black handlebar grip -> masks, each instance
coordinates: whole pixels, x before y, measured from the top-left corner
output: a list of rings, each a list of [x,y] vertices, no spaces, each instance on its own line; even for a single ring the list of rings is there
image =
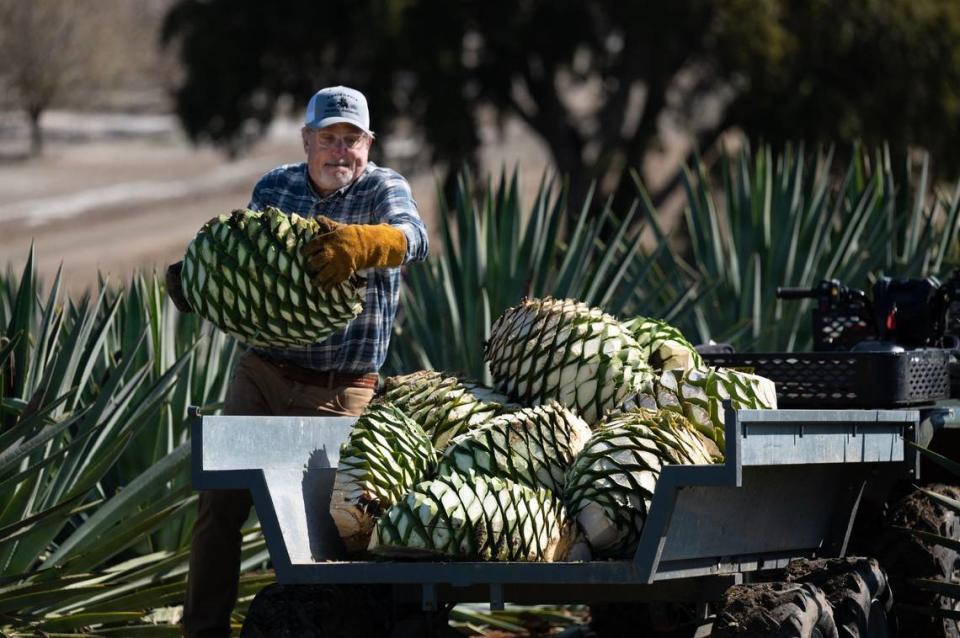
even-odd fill
[[[782,299],[795,299],[814,298],[818,295],[816,289],[807,288],[785,287],[778,287],[776,290],[776,297]]]

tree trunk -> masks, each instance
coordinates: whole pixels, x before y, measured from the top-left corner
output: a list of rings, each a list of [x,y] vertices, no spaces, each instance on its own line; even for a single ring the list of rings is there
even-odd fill
[[[563,140],[549,140],[548,145],[560,179],[565,179],[567,184],[567,195],[566,206],[568,218],[576,219],[585,204],[594,178],[593,171],[582,160],[579,142],[570,141],[563,144]],[[596,207],[596,194],[590,203],[590,207]]]
[[[27,111],[30,129],[30,157],[39,157],[43,151],[43,136],[40,124],[40,120],[42,113],[42,109],[33,107],[29,107]]]

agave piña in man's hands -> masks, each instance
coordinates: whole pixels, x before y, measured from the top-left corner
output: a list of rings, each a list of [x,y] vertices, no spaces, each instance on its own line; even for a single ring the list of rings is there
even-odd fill
[[[204,225],[187,248],[181,274],[183,292],[190,305],[197,313],[226,332],[251,345],[270,347],[305,347],[321,341],[341,329],[361,312],[365,287],[362,279],[355,276],[326,292],[312,284],[299,248],[320,231],[317,220],[286,214],[274,208],[263,211],[238,210],[229,215],[222,215]]]

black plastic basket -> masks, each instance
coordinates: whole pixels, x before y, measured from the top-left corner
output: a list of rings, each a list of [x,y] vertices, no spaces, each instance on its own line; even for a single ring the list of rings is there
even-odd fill
[[[704,353],[703,357],[709,365],[727,367],[764,376],[775,382],[779,407],[885,408],[921,404],[948,397],[950,393],[949,355],[947,351],[930,349],[899,352],[726,353]]]

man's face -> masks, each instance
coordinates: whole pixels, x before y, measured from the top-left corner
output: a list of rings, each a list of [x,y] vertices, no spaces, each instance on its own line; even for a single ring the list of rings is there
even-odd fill
[[[309,175],[315,186],[322,195],[327,195],[348,184],[358,177],[365,169],[372,139],[357,128],[347,123],[339,123],[320,129],[303,128],[302,135],[307,159]]]

